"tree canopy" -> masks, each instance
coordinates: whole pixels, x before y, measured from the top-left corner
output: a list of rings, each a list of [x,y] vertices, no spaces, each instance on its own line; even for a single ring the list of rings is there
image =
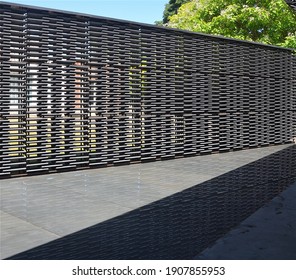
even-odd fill
[[[190,1],[191,0],[169,0],[169,2],[165,5],[165,9],[163,15],[163,22],[164,24],[168,22],[170,16],[177,14],[178,10],[181,5]]]
[[[177,13],[170,16],[167,25],[170,27],[211,34],[240,39],[287,47],[296,48],[296,13],[288,6],[284,0],[218,0],[191,0],[178,8]]]

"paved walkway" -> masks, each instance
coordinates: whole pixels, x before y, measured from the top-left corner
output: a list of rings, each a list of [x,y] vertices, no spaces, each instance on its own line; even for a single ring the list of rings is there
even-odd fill
[[[195,258],[206,260],[212,259],[233,260],[258,260],[262,259],[267,260],[279,260],[291,259],[296,260],[296,182],[270,202],[245,220],[238,226],[223,237],[216,241],[214,245],[208,248]]]
[[[1,259],[5,258],[35,247],[113,218],[143,206],[183,191],[191,187],[207,181],[267,156],[292,146],[292,144],[268,147],[227,153],[193,157],[173,160],[89,170],[21,178],[0,180],[1,198]]]

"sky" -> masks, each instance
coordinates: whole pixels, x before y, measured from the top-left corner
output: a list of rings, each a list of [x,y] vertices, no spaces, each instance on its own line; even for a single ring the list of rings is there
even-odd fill
[[[99,16],[108,17],[127,20],[138,22],[154,24],[155,20],[161,20],[165,4],[170,0],[48,0],[44,1],[40,0],[3,0],[9,2],[29,5],[56,9],[90,14]]]

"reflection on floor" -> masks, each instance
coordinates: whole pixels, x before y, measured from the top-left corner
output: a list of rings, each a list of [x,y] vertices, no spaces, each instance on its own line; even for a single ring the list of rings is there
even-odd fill
[[[30,259],[191,259],[271,199],[296,180],[296,145],[277,146],[220,154],[133,165],[14,179],[1,180],[1,258]]]
[[[211,246],[198,255],[196,259],[208,260],[212,259],[233,260],[292,260],[296,260],[296,180],[295,183],[263,207],[261,208],[228,233],[219,239]]]

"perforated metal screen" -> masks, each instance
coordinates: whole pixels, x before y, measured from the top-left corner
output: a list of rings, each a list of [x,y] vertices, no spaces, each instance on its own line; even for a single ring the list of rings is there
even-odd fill
[[[295,134],[296,104],[295,87],[296,61],[290,50],[230,40],[129,22],[16,5],[0,2],[0,97],[0,175],[7,176],[74,169],[179,157],[291,142]]]

